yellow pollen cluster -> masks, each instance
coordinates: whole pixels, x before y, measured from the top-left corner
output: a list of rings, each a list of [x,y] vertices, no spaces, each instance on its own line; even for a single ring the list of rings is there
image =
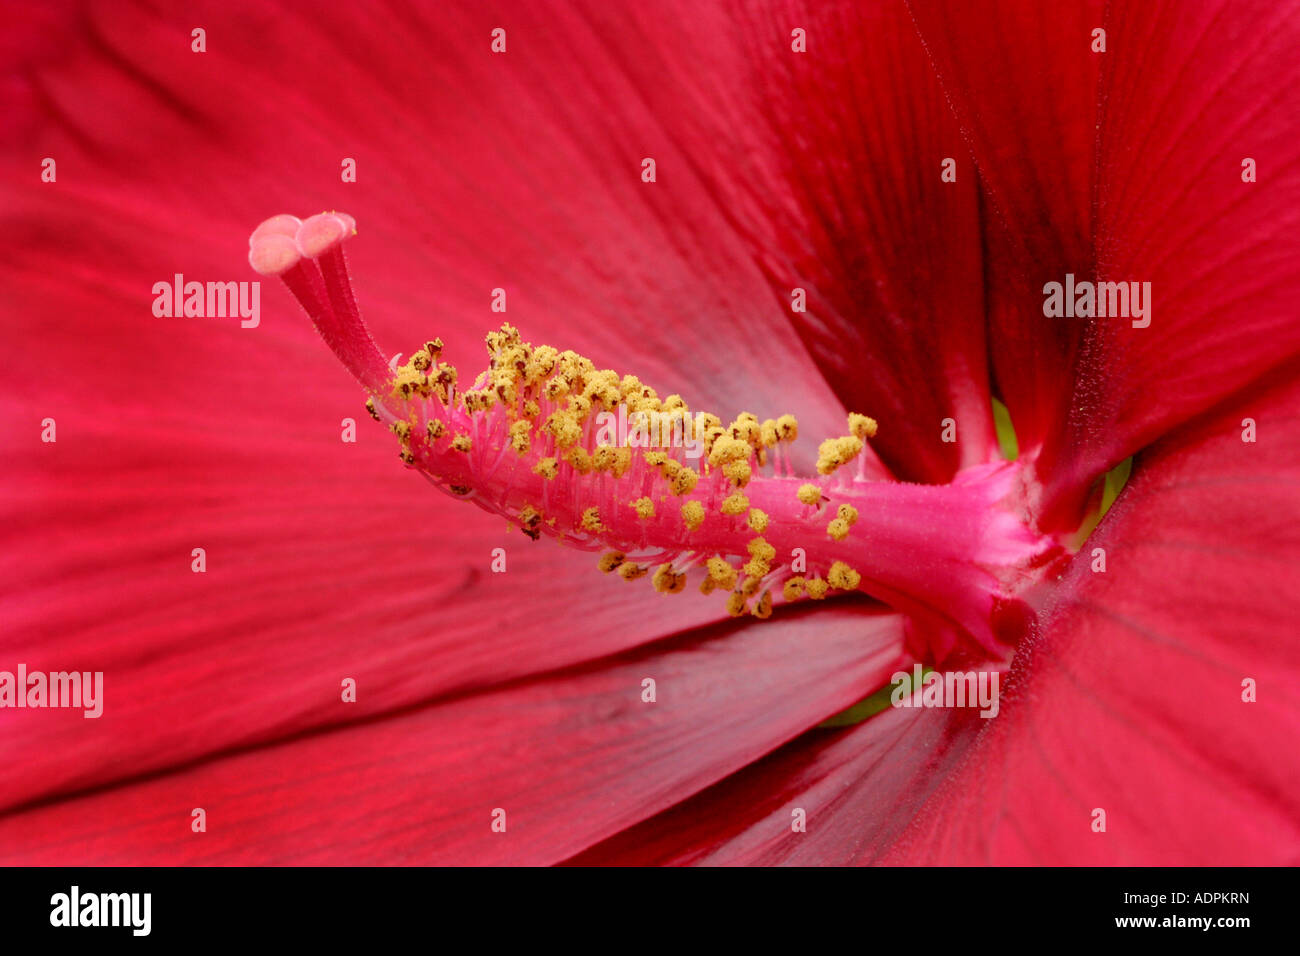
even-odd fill
[[[835,561],[828,572],[827,582],[833,587],[846,591],[855,590],[860,583],[861,577],[859,573],[848,565],[841,561]]]
[[[828,439],[820,443],[817,469],[820,474],[829,475],[837,469],[857,457],[863,450],[866,440],[875,436],[877,432],[877,422],[870,417],[856,413],[850,413],[847,418],[848,427],[850,434],[844,437]]]
[[[639,518],[645,520],[655,517],[655,509],[653,501],[648,497],[643,497],[632,502],[630,506],[635,510]]]
[[[736,491],[721,502],[720,510],[724,515],[733,516],[744,514],[749,508],[749,500],[743,493]]]
[[[875,420],[867,416],[856,413],[850,413],[848,417],[848,425],[851,435],[865,441],[876,436],[878,426]]]
[[[704,520],[705,512],[703,505],[698,501],[692,500],[683,504],[681,508],[681,512],[684,524],[689,531],[694,531],[698,529]]]
[[[664,563],[657,568],[651,582],[658,593],[680,593],[685,587],[687,579],[685,573],[678,573],[673,570],[673,566],[669,563]]]
[[[597,534],[604,532],[605,528],[601,522],[598,508],[594,507],[589,507],[583,513],[581,519],[581,529]]]
[[[542,519],[542,513],[531,506],[525,506],[521,511],[517,519],[524,533],[534,540],[538,539],[540,535],[540,526]]]
[[[819,504],[823,497],[821,488],[815,484],[809,483],[805,483],[798,488],[797,495],[799,501],[806,505],[813,506]]]
[[[820,444],[818,454],[817,469],[820,474],[827,475],[831,474],[838,468],[852,460],[864,449],[863,441],[855,436],[846,436],[839,438],[827,439]]]
[[[775,556],[777,550],[762,538],[758,537],[748,542],[747,549],[752,559],[743,566],[744,573],[754,579],[760,579],[771,571],[771,561]]]
[[[720,557],[714,557],[707,560],[707,567],[710,579],[716,586],[729,591],[735,586],[737,578],[737,571],[726,560]]]
[[[759,509],[751,508],[747,517],[747,525],[758,534],[762,534],[766,531],[769,524],[769,518],[767,514]]]
[[[648,573],[648,567],[641,565],[634,564],[630,562],[624,562],[618,566],[617,573],[626,581],[630,581],[638,579]]]

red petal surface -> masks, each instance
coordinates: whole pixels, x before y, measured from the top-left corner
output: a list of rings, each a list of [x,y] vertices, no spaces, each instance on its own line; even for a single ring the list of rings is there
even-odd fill
[[[561,860],[743,767],[883,683],[899,660],[902,618],[852,603],[772,621],[756,629],[723,624],[710,633],[681,639],[588,667],[554,674],[275,746],[222,756],[192,768],[0,818],[0,861],[11,863],[547,863]],[[33,721],[31,712],[8,711],[2,719],[7,737]],[[191,810],[206,810],[207,833],[190,832]],[[492,811],[506,810],[506,833],[491,832]],[[656,702],[642,702],[642,680],[656,680]]]
[[[1041,469],[1051,496],[1079,497],[1098,474],[1288,359],[1300,349],[1300,325],[1293,321],[1300,277],[1293,265],[1300,253],[1300,142],[1294,134],[1294,97],[1300,62],[1292,53],[1300,36],[1300,8],[1294,4],[1218,2],[1043,5],[1032,0],[1001,0],[995,3],[915,3],[917,25],[971,144],[988,193],[991,347],[997,382],[1010,407],[1023,449],[1045,444]],[[1067,271],[1088,280],[1151,282],[1153,305],[1150,328],[1134,328],[1128,318],[1044,318],[1044,283],[1063,280]],[[1242,183],[1242,159],[1258,161],[1259,182]],[[1093,53],[1092,30],[1106,29],[1106,53]]]

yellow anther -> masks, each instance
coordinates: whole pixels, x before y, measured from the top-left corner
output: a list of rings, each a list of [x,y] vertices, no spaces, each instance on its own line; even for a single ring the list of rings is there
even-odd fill
[[[551,346],[543,345],[536,348],[528,361],[524,374],[524,379],[527,384],[533,385],[547,378],[554,370],[558,361],[558,351]]]
[[[563,450],[574,446],[582,436],[582,430],[578,421],[571,412],[562,410],[554,412],[550,415],[544,427],[552,434],[556,441],[557,447]]]
[[[672,564],[664,563],[657,568],[652,579],[652,583],[656,591],[662,593],[678,593],[683,590],[686,582],[686,575],[682,573],[674,573]]]
[[[482,411],[486,411],[495,401],[495,396],[489,393],[470,390],[462,394],[461,399],[467,411],[471,413]]]
[[[368,398],[365,403],[365,406],[369,415],[377,422],[382,421],[376,409],[373,398]]]
[[[451,447],[458,452],[467,453],[472,449],[472,440],[470,436],[466,435],[457,435],[451,443]]]
[[[532,506],[525,506],[521,511],[518,519],[524,533],[534,540],[538,539],[540,535],[539,526],[542,520],[542,513]]]
[[[735,592],[730,595],[726,606],[729,614],[733,617],[738,617],[743,615],[746,611],[746,599],[744,595],[738,592]]]
[[[592,408],[592,404],[590,399],[580,395],[570,395],[566,409],[574,421],[579,424],[584,423],[589,416]]]
[[[646,566],[634,564],[630,562],[625,562],[618,567],[617,572],[625,581],[630,581],[635,580],[645,575],[649,571]]]
[[[524,420],[513,422],[509,429],[511,446],[519,456],[526,455],[530,449],[530,439],[532,428],[531,422]]]
[[[617,448],[614,463],[610,470],[612,476],[616,479],[623,477],[630,467],[632,462],[632,452],[630,448]]]
[[[777,424],[775,420],[769,419],[763,422],[761,426],[761,442],[763,446],[768,448],[773,447],[778,443],[778,435]]]
[[[789,443],[797,439],[798,435],[798,424],[794,415],[787,414],[779,417],[776,421],[777,432],[780,440]]]
[[[404,444],[409,441],[411,433],[411,424],[406,421],[400,420],[392,423],[390,428],[400,441]]]
[[[414,369],[424,372],[431,368],[433,364],[432,356],[425,350],[421,349],[412,354],[410,359],[410,363]]]
[[[523,403],[521,410],[522,416],[530,421],[535,420],[540,414],[540,404],[535,400],[530,398]]]
[[[739,589],[740,593],[747,598],[756,594],[761,583],[761,575],[749,575],[743,579]]]
[[[690,531],[694,531],[698,529],[704,520],[705,514],[705,510],[700,501],[692,500],[684,503],[681,507],[681,514],[686,527]]]
[[[766,619],[770,617],[772,613],[772,600],[770,591],[765,591],[752,610],[752,614],[759,619]]]
[[[533,472],[547,480],[551,480],[555,479],[558,473],[558,465],[557,460],[553,457],[547,457],[540,460],[533,466]]]
[[[818,577],[812,577],[805,580],[805,586],[808,596],[814,600],[821,600],[825,597],[829,587],[826,581]]]
[[[648,466],[659,468],[665,466],[669,460],[667,454],[661,451],[650,451],[643,454],[643,459]],[[676,461],[672,464],[678,464]]]
[[[623,563],[625,556],[622,552],[614,551],[610,551],[601,555],[598,561],[598,567],[604,573],[609,573],[615,570]]]
[[[841,504],[837,510],[837,517],[851,526],[858,520],[859,514],[858,510],[854,507],[847,504]]]
[[[820,444],[817,469],[820,474],[827,475],[832,473],[839,467],[847,463],[861,453],[864,446],[862,440],[854,436],[846,436],[839,438],[827,439]]]
[[[520,342],[520,334],[518,329],[508,324],[501,325],[501,330],[487,333],[485,339],[489,356],[494,355]]]
[[[733,437],[751,446],[759,444],[761,440],[761,426],[756,416],[748,412],[740,414],[730,427],[729,431]]]
[[[569,392],[570,386],[568,380],[558,376],[549,379],[544,389],[544,393],[548,400],[559,403]]]
[[[839,541],[843,541],[849,534],[850,527],[848,522],[840,518],[836,518],[829,523],[826,530],[829,537],[834,540]]]
[[[796,600],[802,596],[805,583],[803,577],[797,576],[789,579],[783,584],[783,593],[784,599],[788,602]]]
[[[578,447],[572,449],[567,456],[567,460],[578,473],[584,475],[590,473],[593,468],[591,457],[584,448]]]
[[[648,497],[642,497],[632,502],[631,506],[636,512],[639,518],[646,520],[655,517],[655,509],[653,501]]]
[[[799,501],[806,505],[813,506],[818,504],[822,499],[822,491],[820,487],[811,483],[805,483],[798,488],[797,495]]]
[[[718,586],[712,577],[706,577],[701,582],[699,586],[700,593],[706,595],[711,594]]]
[[[593,469],[598,472],[605,471],[612,471],[617,457],[617,449],[613,446],[603,445],[598,447],[593,451],[591,456]]]
[[[878,423],[870,417],[856,413],[849,413],[848,418],[848,425],[850,434],[862,440],[873,438],[877,434]]]
[[[742,488],[747,485],[752,475],[752,470],[748,461],[738,460],[725,463],[722,469],[724,474],[736,488]]]
[[[746,441],[724,434],[720,434],[713,443],[710,451],[708,461],[711,466],[719,467],[729,462],[747,460],[752,453],[752,449]]]
[[[858,572],[842,561],[835,561],[828,572],[828,581],[831,586],[843,590],[856,590],[861,580],[861,576]]]
[[[692,469],[675,462],[670,462],[665,465],[666,470],[669,465],[677,465],[676,469],[671,469],[671,474],[666,474],[670,481],[670,489],[674,494],[681,496],[689,493],[694,490],[700,478],[699,473]]]
[[[707,560],[706,564],[710,578],[719,587],[729,590],[735,586],[737,578],[737,570],[721,557],[714,557]]]
[[[393,397],[409,398],[414,395],[428,397],[432,390],[428,375],[409,364],[398,367],[395,375],[392,393]]]
[[[759,534],[763,534],[766,531],[769,524],[769,516],[764,512],[755,508],[751,508],[747,517],[747,523],[750,528]]]
[[[399,452],[399,457],[405,464],[413,464],[415,460],[414,454],[407,448],[403,447]]]
[[[725,515],[729,515],[733,516],[743,514],[749,509],[749,500],[742,492],[737,491],[722,501],[720,510]]]
[[[426,432],[429,442],[437,441],[445,432],[445,427],[443,421],[436,419],[432,419],[427,423]]]
[[[770,560],[776,555],[776,549],[761,537],[757,537],[750,540],[747,544],[747,549],[751,556],[765,560]]]
[[[581,528],[586,531],[599,534],[605,530],[605,528],[601,521],[598,508],[593,506],[588,508],[583,512],[581,520]]]

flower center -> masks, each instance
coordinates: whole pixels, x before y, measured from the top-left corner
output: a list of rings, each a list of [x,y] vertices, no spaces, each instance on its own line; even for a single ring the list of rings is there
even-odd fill
[[[398,438],[400,460],[445,492],[507,518],[533,540],[549,536],[568,546],[600,553],[598,569],[631,582],[646,576],[657,591],[676,595],[690,583],[705,594],[720,592],[730,614],[768,618],[777,605],[860,591],[910,615],[909,650],[918,658],[941,662],[955,653],[1005,659],[1023,615],[1018,593],[1055,546],[1029,530],[1013,510],[1021,467],[1006,461],[967,469],[947,485],[917,485],[868,477],[869,445],[878,423],[862,414],[849,414],[845,434],[821,442],[816,476],[795,476],[786,447],[799,436],[793,415],[764,420],[745,412],[728,424],[708,412],[693,411],[679,395],[661,396],[634,376],[603,369],[575,352],[527,342],[508,324],[486,336],[488,365],[469,383],[443,358],[441,340],[428,340],[402,364],[386,362],[361,319],[349,281],[341,243],[356,231],[352,217],[331,212],[300,221],[287,215],[269,218],[250,237],[250,263],[261,275],[280,275],[337,356],[368,392],[367,410]]]

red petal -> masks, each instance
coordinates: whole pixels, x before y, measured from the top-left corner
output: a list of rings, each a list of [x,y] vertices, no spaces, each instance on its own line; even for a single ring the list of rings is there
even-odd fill
[[[1069,397],[1065,388],[1079,345],[1079,327],[1042,318],[1042,284],[1071,270],[1087,274],[1091,256],[1089,209],[1096,87],[1100,59],[1088,51],[1090,29],[1101,24],[1101,0],[1048,7],[1033,0],[996,0],[990,3],[923,3],[911,8],[922,39],[974,154],[986,197],[988,301],[992,358],[998,386],[1012,413],[1022,451],[1035,448],[1063,416]]]
[[[946,481],[958,467],[996,458],[987,378],[981,241],[977,179],[912,21],[903,5],[796,3],[769,10],[751,4],[730,21],[699,23],[692,3],[690,13],[662,19],[687,26],[690,35],[657,44],[680,53],[669,65],[625,52],[649,101],[662,116],[681,112],[692,146],[692,160],[752,244],[772,287],[771,302],[790,320],[844,405],[880,419],[880,433],[872,443],[887,464],[904,479]],[[807,53],[792,52],[792,28],[805,31]],[[945,157],[957,160],[956,182],[941,179]],[[940,440],[947,417],[956,422],[957,443]],[[807,312],[792,311],[794,289],[807,292]],[[618,31],[624,42],[641,44],[641,32]],[[700,107],[681,111],[683,101]]]
[[[890,709],[847,731],[816,730],[677,807],[656,816],[569,860],[575,865],[846,865],[872,861],[887,851],[943,777],[959,761],[983,722],[970,711]],[[802,810],[805,831],[795,831],[796,811]]]
[[[0,818],[0,858],[11,863],[449,863],[544,863],[560,860],[716,782],[879,685],[898,661],[902,634],[900,617],[850,605],[770,621],[758,627],[724,625],[712,635],[673,642],[658,649],[448,702],[394,717],[223,758],[169,775]],[[187,828],[194,807],[207,811],[207,833],[191,833]],[[506,833],[490,831],[495,808],[506,810]],[[656,703],[642,702],[642,680],[656,680]]]
[[[1054,486],[1049,493],[1077,500],[1101,472],[1222,399],[1300,350],[1300,327],[1292,320],[1298,285],[1295,209],[1300,207],[1300,178],[1293,174],[1300,148],[1286,92],[1300,79],[1300,61],[1290,55],[1300,31],[1295,4],[1209,2],[1172,8],[1146,3],[1044,5],[1033,0],[1000,0],[991,4],[916,4],[918,27],[973,147],[998,226],[990,230],[992,353],[997,378],[1025,449],[1046,444],[1040,470]],[[1071,272],[1079,279],[1152,282],[1151,327],[1133,328],[1130,319],[1051,319],[1043,317],[1043,285]],[[1258,160],[1259,183],[1242,183],[1244,157]],[[1106,29],[1106,53],[1092,53],[1093,29]]]

